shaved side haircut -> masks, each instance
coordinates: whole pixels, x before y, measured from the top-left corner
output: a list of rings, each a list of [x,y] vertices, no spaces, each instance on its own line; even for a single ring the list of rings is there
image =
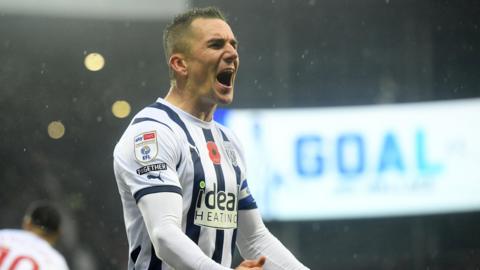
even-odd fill
[[[226,19],[222,12],[218,8],[214,7],[207,7],[205,8],[194,8],[184,13],[177,15],[170,24],[166,26],[163,35],[163,43],[166,61],[167,65],[169,65],[169,60],[172,54],[177,53],[187,53],[190,48],[187,40],[189,36],[190,32],[190,26],[193,21],[198,18],[203,18],[220,19],[226,22]],[[171,80],[174,79],[173,75],[173,71],[169,68],[169,75]]]

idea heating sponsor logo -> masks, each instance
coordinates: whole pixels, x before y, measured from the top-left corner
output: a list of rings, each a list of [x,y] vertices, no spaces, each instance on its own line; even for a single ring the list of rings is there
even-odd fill
[[[224,191],[219,191],[215,182],[213,185],[213,190],[209,190],[205,189],[205,181],[200,181],[200,190],[196,202],[196,207],[194,220],[194,224],[204,226],[222,229],[231,229],[237,227],[237,195],[238,194]]]

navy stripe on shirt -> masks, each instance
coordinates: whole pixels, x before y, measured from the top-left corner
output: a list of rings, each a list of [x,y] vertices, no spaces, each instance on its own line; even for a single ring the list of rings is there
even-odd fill
[[[136,263],[138,256],[140,253],[141,249],[141,245],[138,246],[138,247],[131,251],[130,256],[130,257],[134,264]],[[135,270],[135,267],[134,268]]]
[[[212,258],[213,260],[220,264],[223,256],[222,251],[223,253],[224,235],[224,230],[217,229],[216,234],[215,249]],[[215,170],[217,181],[218,191],[225,191],[225,181],[223,171],[220,164],[213,163]],[[214,143],[216,146],[211,129],[202,129],[205,137],[206,143]],[[213,155],[221,155],[216,148],[217,153]],[[221,158],[221,156],[218,157]]]
[[[185,124],[181,119],[178,114],[169,107],[161,103],[156,102],[148,107],[150,107],[162,110],[167,113],[170,119],[180,126],[184,132],[190,145],[190,149],[192,160],[194,167],[194,175],[192,195],[191,203],[188,212],[187,216],[186,229],[186,235],[193,241],[198,244],[200,233],[200,226],[194,224],[194,217],[196,206],[196,199],[198,195],[200,187],[200,183],[205,177],[202,164],[196,148],[195,143],[188,130]]]
[[[235,173],[237,186],[239,186],[241,182],[241,172],[239,167],[238,164],[234,164],[232,161],[232,165],[234,169]],[[234,229],[232,236],[231,245],[231,254],[232,258],[233,258],[236,246],[236,243],[237,229]],[[219,129],[222,135],[223,140],[227,142],[230,142],[228,138],[225,134],[223,130]],[[238,220],[238,214],[237,216],[237,222]]]
[[[137,124],[138,123],[147,121],[151,121],[161,124],[165,126],[171,130],[173,132],[172,128],[166,124],[155,119],[147,117],[143,117],[139,118],[135,118],[132,122],[131,125]]]
[[[180,126],[185,133],[187,137],[188,142],[193,146],[195,146],[195,143],[188,130],[184,122],[183,122],[175,111],[169,107],[161,103],[156,102],[148,106],[149,107],[156,108],[165,111],[171,120],[172,120]]]
[[[238,201],[238,210],[243,210],[256,209],[257,207],[256,202],[251,194],[250,195]],[[239,167],[232,164],[234,168],[236,174],[237,180],[237,185],[240,185],[241,180],[241,176]],[[249,187],[248,186],[246,179],[245,179],[242,184],[242,185],[239,190],[242,190]],[[220,129],[222,136],[222,137],[225,141],[229,141],[229,140],[225,133]]]
[[[151,246],[151,256],[149,265],[148,270],[162,270],[162,262],[156,255],[153,244]]]
[[[148,194],[164,192],[170,192],[177,193],[181,195],[182,195],[182,190],[180,187],[171,185],[164,185],[160,186],[151,186],[141,189],[134,193],[134,196],[136,203],[144,196]]]

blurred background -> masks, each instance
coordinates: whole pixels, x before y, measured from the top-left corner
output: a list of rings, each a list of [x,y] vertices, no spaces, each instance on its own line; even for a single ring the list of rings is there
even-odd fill
[[[163,55],[162,30],[174,15],[191,7],[218,6],[225,12],[240,44],[239,51],[241,62],[233,105],[219,110],[216,119],[236,130],[246,149],[249,166],[249,182],[269,229],[305,264],[313,269],[480,269],[480,141],[480,2],[475,0],[322,0],[216,1],[204,0],[158,1],[104,0],[66,1],[0,0],[0,228],[18,228],[27,205],[32,200],[49,199],[60,204],[65,217],[63,239],[58,247],[74,270],[126,269],[128,251],[120,200],[112,170],[112,153],[114,146],[135,112],[165,95],[169,87],[168,72]]]

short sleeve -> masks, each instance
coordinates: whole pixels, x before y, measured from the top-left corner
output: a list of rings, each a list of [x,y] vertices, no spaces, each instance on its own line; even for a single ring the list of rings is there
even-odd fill
[[[153,122],[142,122],[129,127],[116,146],[114,153],[114,167],[117,180],[123,186],[130,191],[136,202],[145,195],[153,193],[164,192],[173,192],[182,194],[181,187],[176,169],[180,164],[182,156],[182,152],[179,141],[171,127],[166,124]]]

